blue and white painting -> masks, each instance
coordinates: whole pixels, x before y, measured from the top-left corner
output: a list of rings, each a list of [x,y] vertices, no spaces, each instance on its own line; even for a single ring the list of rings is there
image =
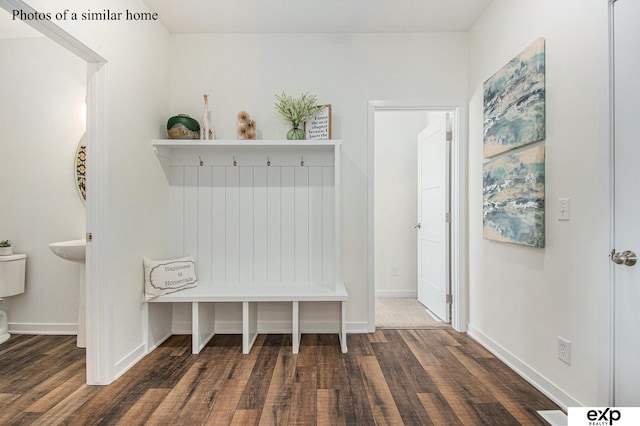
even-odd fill
[[[545,61],[544,38],[539,38],[492,76],[484,84],[484,159],[526,144],[544,139],[545,135]]]
[[[544,213],[545,209],[545,193],[544,189],[545,165],[544,146],[540,145],[520,151],[504,155],[486,162],[483,167],[483,226],[485,239],[520,244],[535,247],[544,247],[545,241]]]

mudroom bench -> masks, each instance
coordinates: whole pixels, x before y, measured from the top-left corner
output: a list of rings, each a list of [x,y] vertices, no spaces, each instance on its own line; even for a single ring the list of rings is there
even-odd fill
[[[191,304],[192,353],[197,354],[216,332],[228,332],[230,310],[219,303],[242,305],[243,354],[249,352],[259,332],[282,332],[275,324],[281,322],[282,316],[263,304],[277,302],[291,304],[292,351],[298,353],[301,331],[319,330],[336,320],[342,352],[347,352],[345,320],[348,295],[341,277],[341,140],[152,140],[152,146],[168,181],[169,241],[175,257],[193,256],[197,265],[198,286],[159,296],[148,301],[149,347],[154,347],[179,324],[186,324],[189,313],[185,305]],[[300,317],[305,320],[303,330],[300,325]],[[163,303],[174,303],[170,310]],[[327,303],[333,304],[330,309],[324,309]],[[287,318],[284,330],[289,331]],[[341,306],[336,315],[336,303]],[[181,331],[189,331],[186,325]]]
[[[261,302],[290,302],[292,306],[292,353],[298,353],[300,344],[301,332],[299,322],[300,302],[340,302],[339,336],[342,353],[347,353],[345,319],[345,306],[348,295],[343,283],[337,282],[333,289],[318,285],[280,284],[271,284],[257,285],[253,284],[201,283],[196,287],[160,296],[148,301],[150,303],[172,303],[176,302],[191,303],[192,329],[192,354],[198,354],[215,334],[215,303],[242,303],[242,346],[243,354],[249,353],[258,335],[257,316],[257,304]]]

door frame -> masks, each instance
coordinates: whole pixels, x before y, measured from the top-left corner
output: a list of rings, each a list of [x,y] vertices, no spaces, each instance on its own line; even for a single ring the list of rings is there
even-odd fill
[[[375,332],[375,240],[374,215],[375,171],[374,167],[375,153],[375,111],[413,111],[420,110],[450,112],[453,120],[453,139],[451,143],[450,185],[451,207],[451,220],[450,259],[451,271],[450,282],[452,297],[451,325],[457,331],[466,332],[468,324],[468,289],[466,272],[468,268],[467,250],[467,161],[466,138],[466,109],[458,105],[441,105],[429,101],[411,100],[377,100],[368,102],[368,131],[367,168],[368,238],[368,332]]]
[[[87,63],[86,120],[87,145],[90,149],[87,159],[87,174],[86,231],[98,237],[92,243],[87,245],[86,276],[86,327],[87,331],[86,358],[86,383],[90,385],[104,385],[111,381],[111,355],[109,341],[110,331],[108,313],[107,247],[108,201],[108,179],[109,161],[106,126],[107,84],[107,60],[99,51],[86,42],[86,37],[65,21],[46,20],[25,22],[51,40],[57,43]],[[50,10],[50,6],[38,0],[0,0],[0,7],[10,12],[19,9],[29,12],[45,12]]]

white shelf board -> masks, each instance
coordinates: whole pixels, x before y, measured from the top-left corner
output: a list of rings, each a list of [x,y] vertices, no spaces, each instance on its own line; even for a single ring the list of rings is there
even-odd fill
[[[149,303],[168,302],[273,302],[306,301],[347,301],[348,295],[343,283],[335,282],[335,289],[330,289],[316,284],[306,283],[287,284],[255,283],[222,283],[202,282],[196,287],[185,289],[148,300]]]
[[[342,145],[342,140],[206,140],[178,139],[156,139],[151,141],[154,147],[179,148],[208,147],[226,146],[249,147],[273,146],[294,147],[332,147]]]

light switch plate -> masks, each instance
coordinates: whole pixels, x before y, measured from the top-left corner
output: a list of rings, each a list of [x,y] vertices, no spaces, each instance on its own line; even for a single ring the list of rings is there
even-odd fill
[[[558,220],[565,221],[569,221],[570,219],[571,213],[570,202],[570,198],[559,198],[558,211],[559,217],[558,215]]]

